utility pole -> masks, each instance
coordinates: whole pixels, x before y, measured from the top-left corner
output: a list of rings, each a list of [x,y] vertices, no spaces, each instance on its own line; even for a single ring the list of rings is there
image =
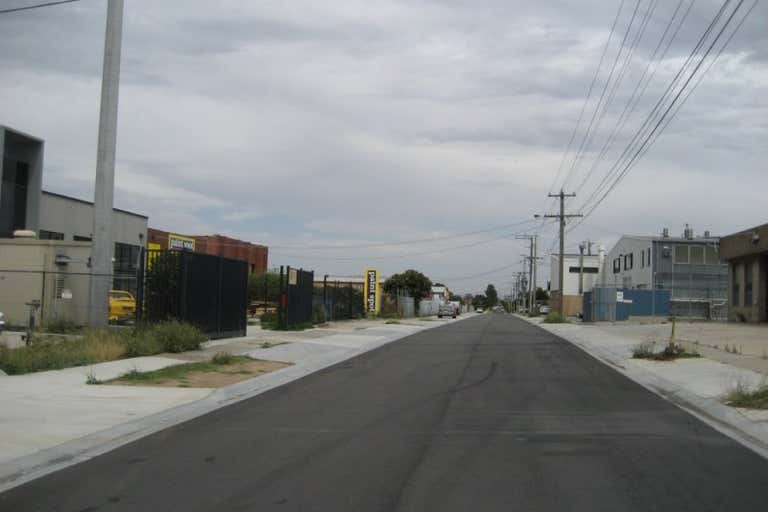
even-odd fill
[[[528,280],[529,286],[527,296],[527,298],[529,313],[532,309],[533,301],[532,290],[534,286],[535,279],[534,278],[535,274],[534,267],[534,251],[536,235],[518,235],[514,238],[529,241],[529,250],[530,254],[527,256],[523,255],[524,261],[528,260]]]
[[[112,285],[114,247],[112,227],[117,120],[122,34],[123,0],[108,0],[103,65],[96,173],[94,196],[94,216],[92,238],[92,248],[90,261],[91,275],[89,294],[89,325],[93,327],[106,325],[108,320],[108,292]]]
[[[559,268],[558,277],[559,293],[558,310],[562,316],[564,313],[564,274],[565,266],[564,262],[565,244],[565,225],[568,218],[584,217],[580,214],[565,214],[565,198],[576,197],[576,193],[567,194],[562,190],[557,194],[548,194],[548,197],[560,198],[560,214],[545,214],[543,218],[555,218],[559,219]]]

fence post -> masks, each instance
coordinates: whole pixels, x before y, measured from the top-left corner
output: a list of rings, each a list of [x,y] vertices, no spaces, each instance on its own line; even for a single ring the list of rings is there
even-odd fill
[[[268,272],[269,271],[265,270],[264,277],[264,295],[263,306],[264,310],[263,313],[265,314],[267,313],[268,295]]]
[[[328,274],[325,274],[323,281],[323,303],[324,319],[327,323],[329,319],[328,309],[327,294],[327,284]]]
[[[285,308],[284,304],[285,300],[284,281],[284,268],[281,264],[280,270],[279,287],[278,313],[278,325],[282,328],[284,325]]]
[[[221,337],[221,331],[222,333],[221,324],[222,296],[223,267],[223,258],[220,256],[217,257],[218,268],[217,285],[216,320],[216,329],[217,337]]]
[[[136,285],[136,302],[135,321],[140,321],[143,315],[144,293],[144,279],[145,259],[147,256],[146,251],[144,247],[139,247],[139,258],[136,277],[137,280]]]
[[[180,289],[180,301],[179,316],[178,320],[183,321],[188,321],[187,312],[187,278],[188,256],[190,253],[186,251],[181,251],[179,252],[181,260],[180,271],[181,275],[179,291]]]

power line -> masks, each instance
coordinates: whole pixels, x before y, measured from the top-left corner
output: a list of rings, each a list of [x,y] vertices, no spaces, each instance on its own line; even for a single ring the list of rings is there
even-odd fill
[[[654,137],[658,130],[659,136],[668,123],[663,125],[667,116],[698,71],[736,14],[743,4],[745,0],[739,0],[739,2],[727,19],[700,60],[664,112],[658,120],[652,131],[648,134],[641,145],[610,186],[594,204],[584,216],[585,218],[590,215],[626,175],[652,144],[657,140],[658,136]],[[724,7],[730,2],[725,1]]]
[[[610,30],[608,38],[604,47],[598,64],[588,90],[587,95],[582,106],[575,126],[572,132],[565,151],[564,152],[555,177],[549,189],[548,193],[552,193],[559,179],[566,159],[574,140],[593,90],[596,83],[606,55],[615,31],[625,0],[621,0],[619,7]]]
[[[656,74],[660,66],[657,64],[643,85],[643,82],[651,66],[655,61],[659,50],[663,44],[669,31],[675,20],[679,11],[685,0],[679,0],[678,4],[657,45],[633,92],[631,97],[615,126],[613,130],[598,156],[593,162],[586,176],[574,191],[578,194],[582,189],[586,185],[601,161],[605,158],[617,135],[624,127],[634,112],[636,108]],[[658,59],[658,63],[664,60],[673,42],[676,38],[693,5],[696,0],[692,0],[677,25],[664,50]],[[639,93],[637,92],[642,83],[642,88]]]
[[[596,106],[578,149],[575,155],[565,179],[564,184],[568,181],[569,176],[573,173],[578,164],[585,149],[587,142],[590,138],[591,131],[602,105],[603,100],[614,75],[618,62],[624,49],[639,8],[641,0],[637,0],[635,7],[618,51],[615,57],[610,71],[602,90]]]
[[[0,10],[0,14],[4,14],[35,9],[46,7],[54,6],[62,4],[71,3],[75,2],[80,0],[60,0],[58,1],[53,1],[34,5],[21,7],[4,9]]]
[[[642,124],[620,155],[604,176],[597,186],[583,203],[579,211],[583,211],[587,209],[592,201],[596,198],[611,179],[611,176],[615,176],[623,164],[634,150],[649,126],[653,123],[661,109],[671,95],[679,81],[688,67],[689,63],[702,47],[705,41],[722,16],[730,0],[726,0],[697,43],[687,58]],[[571,229],[572,230],[582,222],[583,220]]]

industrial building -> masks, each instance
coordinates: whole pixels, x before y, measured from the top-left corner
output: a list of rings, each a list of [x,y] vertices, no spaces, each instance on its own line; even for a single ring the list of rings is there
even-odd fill
[[[44,144],[42,140],[4,126],[0,125],[0,185],[0,238],[10,238],[15,230],[26,229],[37,231],[39,224],[40,205],[42,180]]]
[[[563,315],[574,316],[582,312],[583,300],[583,293],[591,291],[597,282],[604,255],[601,249],[600,254],[564,254],[564,264],[565,270],[563,282]],[[554,254],[551,258],[551,299],[555,304],[560,302],[559,278],[561,265],[559,254]]]
[[[753,322],[768,322],[768,223],[721,238],[721,257],[727,261],[728,267],[730,298],[728,318],[732,321]]]
[[[663,229],[661,236],[622,236],[608,254],[600,279],[600,286],[629,290],[669,290],[671,294],[671,314],[686,317],[711,318],[723,316],[726,310],[728,277],[728,266],[721,261],[719,238],[713,236],[706,230],[702,236],[695,236],[692,228],[687,226],[680,237],[670,236],[668,229]]]
[[[175,250],[186,250],[247,261],[250,273],[260,274],[266,272],[268,264],[268,246],[261,245],[221,235],[182,235],[152,228],[149,228],[147,236],[147,249],[152,250],[170,249]]]

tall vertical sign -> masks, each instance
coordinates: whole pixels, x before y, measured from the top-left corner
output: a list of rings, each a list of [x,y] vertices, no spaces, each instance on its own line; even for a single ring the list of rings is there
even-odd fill
[[[365,288],[364,292],[365,310],[368,315],[373,315],[378,314],[379,308],[379,278],[378,269],[366,269],[364,277]]]

